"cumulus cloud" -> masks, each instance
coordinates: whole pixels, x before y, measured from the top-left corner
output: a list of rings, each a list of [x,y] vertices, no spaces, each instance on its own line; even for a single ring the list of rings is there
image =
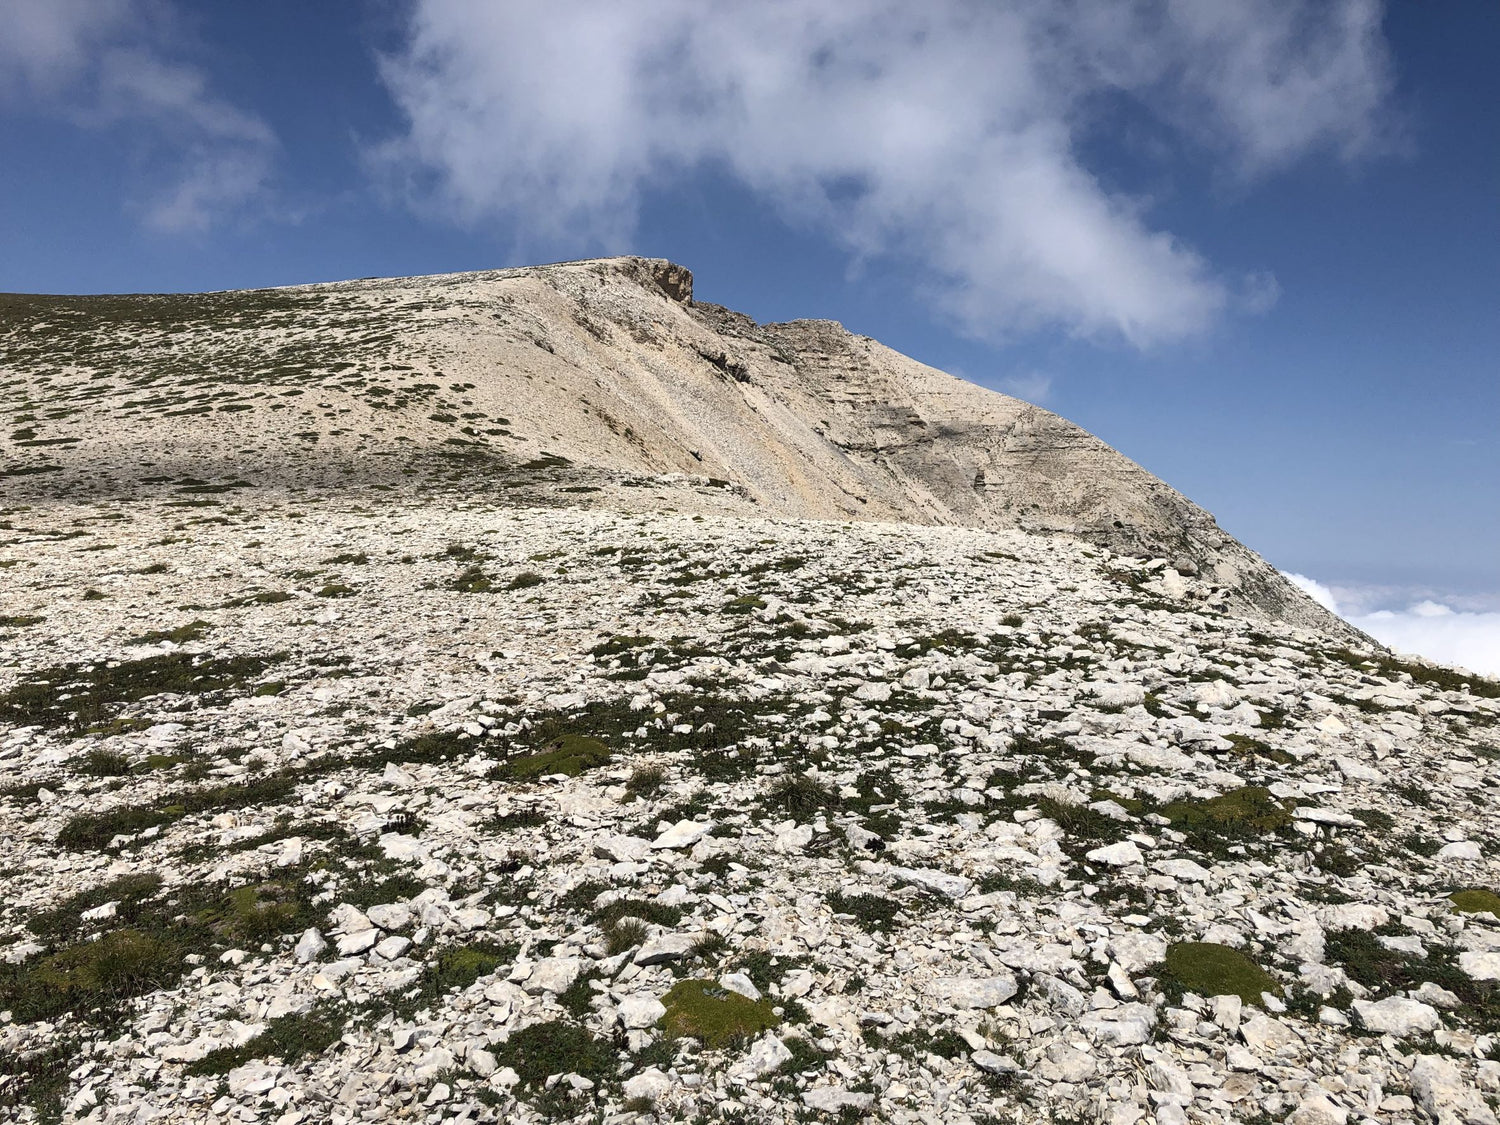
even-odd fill
[[[1339,613],[1339,608],[1333,592],[1330,588],[1305,575],[1292,572],[1282,572],[1285,578],[1311,597],[1315,602],[1334,613]]]
[[[1378,147],[1390,81],[1377,0],[934,0],[846,0],[703,4],[695,0],[562,0],[543,6],[448,0],[414,0],[405,47],[383,61],[383,77],[408,126],[376,155],[415,195],[470,223],[500,218],[542,238],[615,248],[626,245],[643,192],[704,168],[731,175],[797,222],[830,235],[857,257],[894,256],[913,268],[968,329],[990,336],[1051,326],[1088,338],[1122,338],[1141,347],[1198,333],[1229,307],[1263,308],[1277,292],[1268,274],[1225,277],[1188,244],[1150,222],[1150,202],[1110,186],[1085,156],[1124,104],[1247,184],[1320,150],[1350,159]]]
[[[262,120],[215,95],[202,69],[171,57],[160,18],[169,9],[132,0],[11,0],[6,9],[6,35],[0,37],[0,98],[52,113],[82,128],[124,130],[151,156],[147,162],[159,169],[139,209],[147,225],[166,231],[200,230],[264,193],[271,175],[277,144],[274,134]]]
[[[1353,611],[1342,613],[1346,620],[1396,651],[1417,654],[1441,663],[1456,665],[1487,676],[1500,677],[1500,612],[1456,610],[1444,602],[1424,598],[1401,609],[1372,609],[1354,604]],[[1286,572],[1285,577],[1333,612],[1340,613],[1340,604],[1331,588],[1303,575]]]

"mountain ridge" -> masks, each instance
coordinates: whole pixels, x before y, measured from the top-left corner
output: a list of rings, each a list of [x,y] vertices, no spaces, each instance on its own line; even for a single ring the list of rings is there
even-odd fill
[[[641,496],[639,477],[671,478],[679,503],[714,511],[1030,530],[1078,535],[1118,553],[1161,560],[1228,591],[1233,607],[1364,643],[1369,640],[1315,603],[1181,494],[1086,431],[1051,412],[929,367],[828,320],[759,325],[744,314],[694,299],[692,273],[667,260],[627,257],[498,270],[199,294],[86,297],[0,296],[0,389],[21,393],[0,481],[9,491],[57,491],[67,476],[155,483],[214,474],[259,485],[370,477],[391,482],[461,467],[516,476],[514,463],[555,472],[551,501],[632,506]],[[517,497],[548,500],[516,481]]]

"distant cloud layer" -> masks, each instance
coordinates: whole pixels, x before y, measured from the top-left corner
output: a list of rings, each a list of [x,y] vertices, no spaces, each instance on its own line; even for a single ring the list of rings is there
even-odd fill
[[[1396,651],[1417,654],[1442,663],[1457,665],[1484,675],[1500,677],[1500,612],[1478,612],[1458,610],[1429,599],[1423,599],[1400,611],[1384,609],[1343,614],[1348,621]],[[1332,589],[1304,575],[1288,573],[1286,577],[1331,611],[1340,613],[1340,606]]]
[[[214,94],[202,70],[170,56],[170,7],[138,0],[8,0],[0,43],[0,105],[8,101],[60,116],[83,128],[117,130],[132,138],[155,170],[138,206],[146,225],[168,232],[201,230],[264,194],[278,145],[271,129],[257,116],[242,111]]]
[[[845,0],[707,4],[694,0],[567,0],[541,5],[414,0],[406,47],[383,62],[383,78],[409,124],[377,156],[416,198],[473,223],[497,219],[582,245],[625,246],[643,191],[702,168],[726,172],[776,205],[787,218],[831,235],[856,256],[890,255],[913,267],[969,330],[993,337],[1045,327],[1145,346],[1197,333],[1230,307],[1263,308],[1276,298],[1270,276],[1228,277],[1149,217],[1149,202],[1111,187],[1084,155],[1111,125],[1120,99],[1148,115],[1172,149],[1210,160],[1222,179],[1242,186],[1318,151],[1353,158],[1380,146],[1382,109],[1390,85],[1378,0],[926,0]]]

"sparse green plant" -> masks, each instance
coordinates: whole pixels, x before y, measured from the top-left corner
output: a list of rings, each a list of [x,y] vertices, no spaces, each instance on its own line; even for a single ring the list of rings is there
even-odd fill
[[[88,751],[80,768],[80,772],[97,777],[116,777],[125,776],[132,772],[131,760],[122,752],[96,747]]]
[[[827,897],[828,906],[834,913],[851,915],[860,927],[868,931],[885,931],[891,928],[902,908],[901,903],[895,899],[868,893],[846,894],[842,892],[837,892]]]
[[[763,793],[758,802],[763,814],[789,816],[803,821],[812,819],[817,813],[837,809],[841,803],[838,793],[829,786],[807,775],[789,774],[779,778]]]
[[[653,764],[638,767],[632,772],[625,785],[626,794],[633,799],[654,796],[664,788],[667,776],[666,771],[662,766]]]

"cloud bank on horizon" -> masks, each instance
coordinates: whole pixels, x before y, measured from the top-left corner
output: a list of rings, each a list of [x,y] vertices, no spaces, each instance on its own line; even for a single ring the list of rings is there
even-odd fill
[[[729,174],[796,223],[829,236],[859,260],[886,255],[908,267],[969,332],[993,337],[1048,328],[1145,347],[1198,334],[1229,309],[1262,309],[1277,298],[1270,274],[1227,275],[1149,217],[1151,201],[1111,185],[1086,154],[1122,140],[1118,112],[1125,104],[1151,121],[1152,146],[1202,163],[1239,189],[1319,152],[1350,160],[1386,145],[1391,81],[1378,0],[1068,0],[934,0],[917,6],[894,0],[704,5],[693,0],[568,0],[543,6],[478,4],[465,0],[415,0],[405,47],[383,60],[382,76],[408,127],[378,150],[377,164],[402,181],[409,198],[474,223],[498,220],[587,244],[624,248],[644,193],[702,169]]]
[[[1446,604],[1427,599],[1417,601],[1403,610],[1347,608],[1341,611],[1339,600],[1332,588],[1298,573],[1284,573],[1285,577],[1322,605],[1396,651],[1416,654],[1441,663],[1457,665],[1482,675],[1500,678],[1500,612],[1456,610]]]

